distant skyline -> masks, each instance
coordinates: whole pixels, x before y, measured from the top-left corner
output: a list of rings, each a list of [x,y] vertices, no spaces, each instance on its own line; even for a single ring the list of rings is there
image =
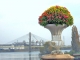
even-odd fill
[[[80,0],[33,0],[35,1],[29,0],[0,0],[0,44],[6,43],[11,41],[24,35],[30,33],[28,32],[32,32],[34,34],[44,38],[48,40],[51,40],[51,34],[49,30],[43,27],[38,24],[38,17],[48,8],[55,5],[58,5],[66,7],[70,12],[74,19],[74,24],[77,28],[79,33],[80,33],[79,30],[80,32],[80,20],[79,22],[80,18],[80,7],[79,9],[80,5]],[[71,43],[71,35],[72,31],[71,33],[72,26],[69,27],[63,30],[62,35],[62,39],[63,41],[63,37],[64,35],[64,40],[66,45],[70,45]]]

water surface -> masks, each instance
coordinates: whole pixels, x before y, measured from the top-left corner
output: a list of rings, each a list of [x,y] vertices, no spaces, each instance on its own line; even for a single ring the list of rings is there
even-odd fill
[[[0,53],[0,60],[40,60],[39,56],[39,52],[30,52],[32,53],[26,52],[2,52],[4,53]]]
[[[0,52],[0,60],[40,60],[39,55],[40,52],[38,51],[34,51],[36,52],[30,52],[32,53],[26,52]],[[68,51],[69,52],[71,50],[62,50],[63,52]]]

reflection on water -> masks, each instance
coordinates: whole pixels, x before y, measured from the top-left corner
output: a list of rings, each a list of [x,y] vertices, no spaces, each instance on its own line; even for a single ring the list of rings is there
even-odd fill
[[[0,53],[0,60],[40,60],[39,57],[39,52],[27,53],[29,52],[14,52],[10,53],[12,52],[8,52],[6,53]]]
[[[29,53],[29,60],[31,60],[31,53]]]

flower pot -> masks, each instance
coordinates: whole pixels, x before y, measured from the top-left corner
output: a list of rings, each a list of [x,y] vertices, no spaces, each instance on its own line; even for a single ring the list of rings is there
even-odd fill
[[[67,24],[66,26],[65,24],[56,26],[55,24],[48,24],[44,27],[50,30],[52,38],[52,41],[56,43],[58,45],[56,46],[55,46],[58,51],[60,48],[61,42],[62,42],[61,38],[61,34],[64,29],[67,28]]]
[[[67,24],[66,26],[65,24],[56,26],[55,24],[48,24],[44,27],[50,30],[52,37],[52,41],[59,40],[61,40],[61,34],[63,30],[63,29],[67,28]]]

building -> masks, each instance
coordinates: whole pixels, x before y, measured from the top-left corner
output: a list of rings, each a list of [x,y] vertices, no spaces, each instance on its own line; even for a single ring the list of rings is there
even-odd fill
[[[0,44],[0,52],[1,50],[10,51],[10,50],[13,51],[11,50],[18,51],[29,51],[29,42],[28,42],[22,41],[24,42],[17,42],[10,44]],[[37,46],[35,41],[34,43],[35,43],[34,45],[32,41],[31,43],[31,50],[34,51],[39,50],[40,46],[41,47],[43,46],[38,44]]]

